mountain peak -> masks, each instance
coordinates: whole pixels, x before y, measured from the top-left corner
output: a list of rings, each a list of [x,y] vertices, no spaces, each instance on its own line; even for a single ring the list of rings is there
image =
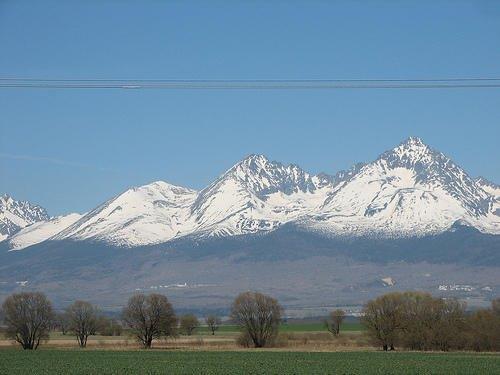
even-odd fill
[[[0,196],[0,204],[5,204],[9,203],[13,201],[13,198],[9,195],[6,193],[4,193],[4,194]]]
[[[18,231],[26,226],[35,222],[49,220],[49,217],[45,209],[28,201],[18,201],[7,194],[3,194],[0,198],[0,240],[2,240]]]
[[[437,161],[441,164],[446,164],[451,160],[440,152],[434,150],[424,143],[421,138],[412,136],[407,139],[394,148],[383,153],[378,159],[378,161],[384,161],[391,167],[421,168],[433,164]]]
[[[394,153],[402,157],[420,158],[434,154],[434,151],[422,141],[422,139],[418,137],[411,136],[401,143],[391,151]]]
[[[412,147],[427,147],[420,137],[415,136],[411,136],[409,137],[400,144],[403,145],[404,145]]]
[[[468,209],[470,213],[476,216],[487,215],[489,203],[489,198],[477,185],[464,170],[443,153],[428,146],[419,137],[410,137],[391,150],[385,152],[373,163],[384,170],[388,168],[392,170],[400,168],[406,169],[412,172],[415,179],[415,183],[427,186],[439,186],[446,191],[451,196],[461,201],[462,205]]]
[[[153,189],[157,189],[165,191],[182,192],[182,191],[191,192],[195,192],[195,190],[170,183],[162,180],[158,180],[145,185],[143,185],[134,189],[146,189],[144,190]]]
[[[249,168],[253,170],[257,169],[262,168],[271,163],[269,159],[266,156],[262,154],[250,154],[241,160],[241,161],[234,165],[231,169],[246,168],[244,169]]]
[[[261,154],[255,154],[253,153],[248,155],[241,161],[256,161],[254,162],[263,161],[269,161],[269,160],[265,155]]]

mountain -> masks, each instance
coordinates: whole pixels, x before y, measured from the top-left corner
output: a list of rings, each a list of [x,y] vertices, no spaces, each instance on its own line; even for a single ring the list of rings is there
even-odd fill
[[[494,183],[482,177],[480,177],[475,180],[480,187],[494,198],[494,201],[491,208],[491,212],[498,217],[500,217],[500,185]]]
[[[279,163],[271,161],[261,155],[250,155],[230,169],[206,188],[202,190],[191,208],[191,214],[199,233],[213,235],[236,235],[269,231],[275,229],[280,225],[301,216],[318,208],[333,184],[326,175],[313,176],[294,165],[285,166]]]
[[[420,138],[410,137],[399,145],[383,153],[374,162],[357,164],[347,171],[340,171],[334,176],[324,174],[312,175],[295,165],[286,165],[270,160],[262,155],[250,155],[230,168],[207,187],[199,192],[160,181],[130,189],[104,203],[54,235],[50,240],[96,241],[123,247],[135,247],[163,243],[185,237],[199,238],[222,237],[270,232],[287,223],[294,223],[302,228],[329,236],[364,236],[393,238],[422,236],[441,233],[452,228],[455,223],[471,226],[485,233],[500,234],[500,212],[499,187],[483,179],[473,179],[460,167],[442,153],[429,147]],[[48,220],[45,215],[38,220]]]
[[[138,291],[166,292],[179,308],[218,308],[229,305],[236,294],[243,290],[262,290],[273,294],[289,309],[311,313],[314,306],[324,315],[325,301],[340,305],[357,305],[376,295],[395,289],[420,289],[446,297],[466,298],[476,304],[485,304],[500,290],[500,212],[499,187],[483,178],[473,179],[447,156],[428,146],[419,138],[411,137],[371,162],[357,164],[332,176],[324,174],[311,174],[294,165],[286,165],[270,160],[262,155],[250,155],[230,168],[200,192],[160,181],[127,190],[85,214],[51,218],[37,206],[2,197],[2,218],[15,217],[19,225],[3,235],[8,238],[0,243],[0,301],[11,292],[28,289],[45,291],[60,307],[77,298],[99,303],[104,309],[119,310],[129,296]],[[380,280],[393,280],[392,286]]]
[[[49,220],[39,221],[29,225],[20,230],[6,240],[9,250],[20,250],[47,240],[57,234],[81,218],[82,215],[75,213],[51,218]]]
[[[66,239],[100,241],[115,245],[128,247],[165,242],[190,230],[189,223],[189,210],[197,195],[196,191],[166,183],[161,181],[157,181],[147,185],[130,189],[104,203],[84,216],[52,238],[52,240],[61,240]]]
[[[37,222],[48,220],[49,217],[45,209],[39,206],[26,201],[18,201],[6,194],[1,196],[0,197],[0,241],[1,241],[11,236],[23,228],[30,224]]]
[[[54,236],[53,240],[61,240],[65,239],[101,241],[114,245],[128,247],[150,245],[164,242],[185,236],[205,237],[238,235],[269,231],[275,229],[280,225],[318,208],[333,184],[326,175],[314,176],[310,175],[295,165],[286,166],[269,160],[261,155],[251,155],[232,167],[206,188],[199,192],[166,183],[161,181],[128,190],[93,210],[69,227]]]
[[[485,191],[494,197],[497,201],[500,200],[500,185],[494,183],[488,180],[483,177],[479,177],[475,179],[475,182]]]
[[[374,161],[363,166],[328,197],[320,211],[307,225],[328,234],[357,235],[378,235],[391,237],[418,236],[439,233],[451,228],[454,222],[461,221],[488,233],[500,233],[500,219],[492,211],[494,197],[486,191],[461,168],[443,154],[427,146],[418,138],[411,137],[393,149],[385,152]]]

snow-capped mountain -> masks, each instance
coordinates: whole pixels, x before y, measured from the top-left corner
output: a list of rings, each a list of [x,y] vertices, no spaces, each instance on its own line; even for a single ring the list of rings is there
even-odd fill
[[[496,200],[500,200],[500,185],[498,185],[482,177],[475,178],[475,182],[485,191],[494,197],[495,197]]]
[[[87,214],[51,239],[57,240],[68,239],[102,241],[120,246],[136,246],[156,244],[189,235],[202,236],[228,236],[273,230],[282,224],[299,217],[319,207],[332,187],[331,178],[325,175],[311,176],[295,165],[286,166],[269,160],[261,155],[251,155],[231,168],[206,188],[199,192],[169,184],[161,181],[131,189],[108,201]]]
[[[494,198],[445,155],[427,146],[418,138],[411,137],[395,148],[382,154],[377,160],[362,167],[329,196],[322,207],[320,213],[306,224],[329,234],[373,234],[392,237],[405,236],[415,236],[438,233],[448,229],[458,220],[486,232],[500,233],[500,220],[492,211]]]
[[[500,185],[498,185],[482,177],[480,177],[475,180],[478,185],[485,191],[489,194],[494,197],[494,202],[492,206],[491,210],[496,216],[500,217]]]
[[[333,184],[326,175],[313,176],[294,165],[285,166],[279,163],[271,161],[261,155],[251,155],[235,165],[205,189],[201,191],[190,210],[197,232],[212,235],[233,235],[273,230],[282,224],[299,217],[318,208]]]
[[[6,194],[1,196],[0,197],[0,241],[5,239],[19,231],[21,229],[33,223],[41,221],[45,221],[50,218],[44,208],[26,201],[18,201]]]
[[[52,238],[54,236],[75,222],[83,216],[76,213],[51,218],[47,221],[39,221],[27,226],[8,238],[7,241],[9,250],[20,250],[25,248]]]
[[[85,215],[77,221],[53,237],[54,240],[64,239],[104,241],[119,246],[135,246],[165,242],[177,236],[189,231],[189,218],[190,208],[197,195],[197,191],[173,185],[160,181],[139,187],[130,189],[106,202]]]
[[[396,147],[380,155],[375,161],[366,164],[360,163],[348,170],[339,172],[333,177],[325,174],[311,175],[295,165],[285,165],[272,161],[261,155],[250,155],[229,169],[207,187],[199,192],[160,181],[127,190],[79,218],[75,217],[38,226],[53,240],[70,239],[80,241],[87,240],[128,247],[157,244],[180,238],[228,236],[270,232],[288,223],[293,223],[305,230],[330,236],[415,237],[441,233],[453,228],[456,223],[473,227],[485,233],[500,234],[500,187],[483,179],[474,180],[448,157],[424,144],[419,138],[411,137]],[[38,227],[32,227],[11,240],[11,248],[23,248],[23,239]]]

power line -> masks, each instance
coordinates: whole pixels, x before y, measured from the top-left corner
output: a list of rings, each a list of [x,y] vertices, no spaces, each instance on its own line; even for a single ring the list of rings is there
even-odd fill
[[[167,79],[138,79],[134,80],[108,79],[49,79],[4,77],[0,79],[0,88],[67,89],[159,89],[182,90],[294,90],[339,89],[435,89],[468,88],[500,88],[500,78],[454,78],[432,79],[306,79],[285,80],[281,79],[227,80]]]

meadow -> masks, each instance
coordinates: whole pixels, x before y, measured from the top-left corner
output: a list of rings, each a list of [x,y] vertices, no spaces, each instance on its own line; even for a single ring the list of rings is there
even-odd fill
[[[2,349],[0,353],[0,374],[165,374],[283,374],[287,373],[300,374],[332,374],[336,373],[361,374],[442,374],[446,373],[461,374],[489,374],[500,373],[500,356],[491,354],[456,353],[372,352],[294,352],[270,350],[232,351],[187,351],[149,350],[120,351],[100,350],[58,350],[44,349],[32,352],[12,349]]]
[[[313,322],[286,323],[280,325],[280,332],[327,332],[323,322],[318,322]],[[347,322],[342,324],[342,332],[354,332],[361,331],[365,328],[357,321],[355,322]],[[228,325],[221,325],[217,333],[223,333],[238,332],[238,327],[235,325],[226,324]],[[205,326],[201,326],[197,331],[201,333],[209,333],[209,329]]]

